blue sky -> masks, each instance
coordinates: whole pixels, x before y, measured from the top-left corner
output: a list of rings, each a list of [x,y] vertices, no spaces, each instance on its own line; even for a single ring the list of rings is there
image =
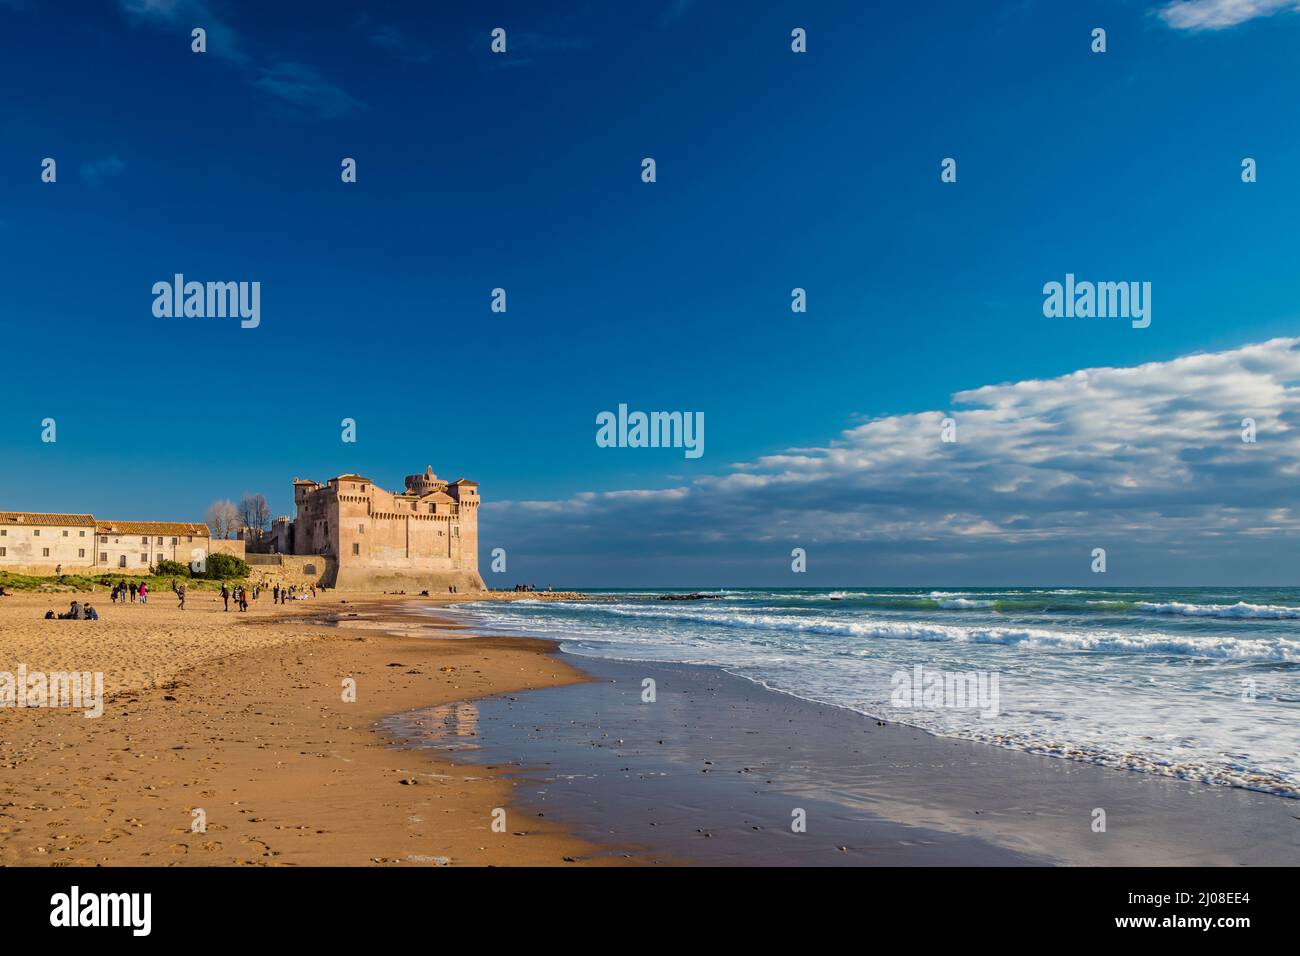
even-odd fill
[[[1091,546],[1111,549],[1110,582],[1283,583],[1291,546],[1290,350],[1233,351],[1297,332],[1294,211],[1300,207],[1300,150],[1293,84],[1300,4],[1267,0],[1071,3],[611,2],[446,4],[239,3],[214,0],[0,1],[0,80],[13,92],[0,115],[0,244],[4,297],[0,507],[140,518],[200,519],[211,500],[262,491],[278,514],[291,508],[291,478],[361,471],[388,488],[425,466],[483,483],[482,548],[506,547],[515,578],[558,584],[1100,583],[1087,569]],[[1041,286],[1065,276],[1152,282],[1152,324],[1043,317]],[[703,411],[706,453],[596,447],[595,415],[625,402],[634,409]],[[194,280],[261,282],[262,323],[153,317],[151,286],[179,272]],[[969,430],[954,394],[1012,382],[1012,423]],[[1198,466],[1250,405],[1276,426],[1240,461]],[[965,467],[931,468],[938,419],[954,413]],[[1182,356],[1216,352],[1223,381],[1188,395]],[[1021,440],[1035,421],[1085,407],[1052,433],[1053,467]],[[1056,379],[1083,390],[1047,412],[1025,399]],[[1078,369],[1146,367],[1111,393]],[[1122,435],[1106,433],[1132,407],[1149,413]],[[809,548],[808,574],[789,573],[793,546]],[[340,183],[341,158],[357,158],[358,183]],[[208,30],[208,53],[190,52],[191,27]],[[489,52],[492,28],[507,29],[507,54]],[[808,313],[789,311],[794,286],[808,290]],[[489,311],[492,288],[507,289],[508,313]],[[942,158],[958,160],[958,182],[940,183]],[[790,52],[792,28],[807,29],[808,53]],[[58,182],[40,182],[42,158],[58,160]],[[342,418],[357,420],[357,444],[339,441]],[[1240,182],[1245,156],[1258,160],[1259,182]],[[1141,502],[1121,491],[1163,476]],[[1107,29],[1107,52],[1090,52],[1092,28]],[[640,181],[644,156],[656,158],[658,182]],[[58,421],[58,442],[40,442],[45,417]],[[1249,498],[1228,477],[1252,468]],[[1189,416],[1172,435],[1162,414]]]

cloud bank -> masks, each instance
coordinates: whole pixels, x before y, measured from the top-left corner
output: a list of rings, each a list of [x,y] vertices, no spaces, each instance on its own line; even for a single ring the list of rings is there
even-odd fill
[[[845,431],[821,447],[785,450],[676,487],[579,493],[566,500],[490,503],[484,507],[484,555],[498,544],[569,569],[573,577],[610,566],[663,571],[658,580],[683,583],[710,569],[727,569],[734,583],[770,583],[788,568],[791,547],[808,548],[810,569],[820,554],[840,582],[854,580],[855,569],[887,571],[911,564],[931,584],[943,568],[1005,581],[1041,573],[1087,572],[1091,545],[1144,561],[1142,577],[1167,580],[1151,562],[1195,569],[1206,584],[1231,553],[1253,555],[1266,563],[1289,550],[1300,523],[1300,337],[1132,367],[1084,369],[1058,378],[997,384],[956,393],[951,408],[882,417]],[[946,416],[956,421],[956,442],[940,440]],[[1257,442],[1243,442],[1243,419],[1254,419]],[[810,577],[785,581],[790,586],[817,583]]]

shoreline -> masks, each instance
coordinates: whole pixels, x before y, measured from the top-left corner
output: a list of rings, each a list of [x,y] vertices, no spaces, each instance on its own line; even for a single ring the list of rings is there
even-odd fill
[[[439,610],[485,600],[536,600],[538,595],[329,595],[313,602],[224,613],[215,593],[190,596],[191,610],[113,606],[102,622],[37,621],[46,594],[0,600],[0,671],[26,653],[29,669],[103,663],[108,698],[103,719],[85,720],[77,710],[0,711],[0,865],[922,865],[1227,865],[1300,862],[1300,833],[1282,797],[1088,765],[945,736],[782,693],[714,666],[614,661],[565,653],[558,637],[494,636]],[[657,682],[659,707],[647,708],[639,693],[647,675]],[[1091,813],[1100,806],[1108,814],[1108,833],[1093,833]],[[793,809],[807,814],[807,832],[790,832]],[[356,680],[356,702],[342,702],[343,679]],[[193,809],[204,811],[206,833],[191,831]]]
[[[331,595],[300,607],[256,606],[246,614],[222,611],[217,595],[195,592],[181,613],[158,596],[149,607],[109,605],[101,622],[41,621],[48,594],[0,598],[0,670],[23,662],[31,669],[103,670],[106,695],[103,717],[87,720],[79,710],[0,708],[0,865],[103,866],[128,865],[558,865],[627,863],[619,848],[580,841],[546,818],[519,812],[510,782],[496,769],[412,753],[394,746],[377,725],[394,712],[582,681],[585,675],[556,658],[553,643],[523,638],[463,637],[453,623],[418,636],[390,636],[382,629],[411,622],[402,605],[417,600],[433,606],[459,600],[386,595]],[[356,702],[341,699],[344,678],[356,680]],[[504,809],[504,832],[492,829]]]
[[[706,865],[1173,866],[1295,865],[1300,862],[1300,834],[1294,801],[1274,795],[1086,764],[946,737],[781,693],[709,665],[622,662],[563,654],[595,678],[581,684],[477,701],[475,723],[482,731],[478,750],[451,750],[470,761],[510,766],[524,806],[544,809],[586,839],[615,841],[647,856],[675,858]],[[435,709],[391,718],[388,724],[418,747],[445,749],[450,734]],[[790,814],[805,810],[806,831],[793,834]],[[642,700],[643,680],[655,679],[657,702]],[[1095,810],[1105,810],[1105,831],[1094,830]]]

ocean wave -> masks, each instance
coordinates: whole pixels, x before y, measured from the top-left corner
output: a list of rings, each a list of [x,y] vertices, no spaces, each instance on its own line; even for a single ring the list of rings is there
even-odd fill
[[[1277,605],[1257,605],[1239,601],[1231,605],[1209,605],[1174,602],[1155,603],[1151,602],[1140,602],[1135,605],[1138,609],[1154,613],[1185,616],[1252,619],[1300,619],[1300,607]]]
[[[1125,633],[1093,630],[1068,631],[1045,628],[964,625],[870,619],[846,619],[817,616],[792,617],[778,614],[753,614],[721,608],[714,612],[700,610],[674,613],[619,605],[593,606],[605,613],[632,618],[654,618],[672,622],[703,624],[726,628],[776,630],[850,637],[1005,645],[1029,649],[1108,654],[1147,654],[1253,662],[1300,663],[1300,640],[1274,636],[1251,638],[1175,635],[1152,632]]]

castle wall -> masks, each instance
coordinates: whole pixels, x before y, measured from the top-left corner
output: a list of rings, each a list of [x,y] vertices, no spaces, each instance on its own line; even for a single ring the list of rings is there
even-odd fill
[[[295,481],[295,501],[299,512],[293,531],[295,552],[324,554],[337,560],[337,572],[325,583],[342,588],[392,590],[436,590],[444,593],[451,585],[463,590],[483,588],[477,572],[477,488],[471,481],[452,484],[437,480],[430,470],[426,475],[407,478],[407,492],[392,493],[357,475],[338,476],[325,485],[304,481]]]

